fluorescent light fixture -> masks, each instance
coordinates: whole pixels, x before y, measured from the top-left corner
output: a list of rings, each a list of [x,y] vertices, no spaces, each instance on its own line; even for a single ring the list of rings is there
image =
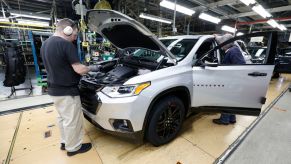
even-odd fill
[[[252,10],[256,12],[256,13],[260,15],[264,18],[265,18],[273,16],[260,5],[254,5],[256,6],[252,7]]]
[[[176,4],[176,11],[190,16],[194,14],[195,12],[195,11],[180,5]],[[173,10],[175,10],[175,3],[165,0],[164,0],[160,2],[160,6]]]
[[[0,17],[0,22],[9,22],[9,19],[7,18]]]
[[[33,18],[37,19],[50,20],[50,18],[48,17],[39,16],[24,14],[14,13],[10,13],[12,16],[19,17]]]
[[[255,4],[257,2],[254,0],[239,0],[242,2],[246,5],[249,6],[251,4]]]
[[[231,33],[235,33],[236,29],[226,25],[224,25],[224,27],[223,25],[221,29],[224,31],[231,32]]]
[[[28,25],[42,26],[49,26],[49,23],[47,22],[40,21],[36,21],[24,19],[17,19],[18,23],[21,24],[27,25],[30,26]]]
[[[241,32],[239,32],[235,35],[240,36],[245,34]]]
[[[281,24],[277,27],[282,31],[284,31],[288,29],[283,25]]]
[[[280,27],[279,26],[279,24],[273,19],[271,19],[266,22],[274,28]]]
[[[160,22],[168,24],[171,24],[173,22],[171,20],[159,17],[156,16],[143,13],[142,13],[138,16],[142,18],[151,20]]]
[[[213,23],[218,24],[220,21],[221,23],[221,19],[215,17],[207,14],[205,13],[201,13],[199,16],[199,18]]]

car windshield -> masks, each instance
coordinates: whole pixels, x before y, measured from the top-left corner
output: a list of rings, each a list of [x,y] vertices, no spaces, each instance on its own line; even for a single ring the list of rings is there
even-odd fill
[[[184,39],[178,42],[172,47],[170,51],[171,51],[172,54],[176,57],[177,61],[181,61],[182,60],[187,56],[194,46],[198,40],[199,39]]]
[[[133,58],[137,58],[135,59],[151,62],[158,62],[165,57],[160,51],[154,51],[149,49],[143,48],[139,48],[133,47],[135,48],[130,47],[132,48],[128,48],[124,49],[124,53],[123,54],[127,56],[129,56]]]
[[[124,49],[123,52],[124,55],[129,56],[133,58],[137,58],[139,60],[150,61],[154,62],[158,62],[165,57],[161,51],[156,51],[144,48],[138,47],[131,47]],[[197,40],[198,39],[183,39],[175,44],[170,50],[172,54],[176,57],[177,61],[180,61],[186,57],[192,49],[195,44],[196,44]],[[166,47],[176,40],[178,39],[164,39],[160,41],[165,44]]]

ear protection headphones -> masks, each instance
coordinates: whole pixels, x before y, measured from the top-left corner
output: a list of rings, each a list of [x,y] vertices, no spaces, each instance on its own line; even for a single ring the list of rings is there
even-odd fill
[[[72,35],[73,31],[73,28],[70,26],[66,26],[63,30],[64,34],[68,36]]]
[[[74,27],[76,26],[76,23],[73,21],[69,19],[68,19],[71,23],[71,25],[70,26],[66,26],[63,30],[64,34],[68,36],[72,35],[73,31],[74,31],[73,28]]]

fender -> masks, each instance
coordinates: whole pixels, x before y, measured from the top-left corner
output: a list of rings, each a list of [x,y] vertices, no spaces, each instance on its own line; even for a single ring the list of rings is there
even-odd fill
[[[143,137],[144,135],[147,124],[148,123],[150,114],[152,110],[153,105],[161,98],[165,96],[171,94],[169,93],[185,92],[187,97],[187,99],[186,100],[182,100],[185,105],[186,103],[185,110],[185,115],[186,117],[189,111],[190,113],[190,110],[187,110],[190,108],[191,104],[191,98],[190,93],[187,87],[185,86],[176,86],[178,87],[171,88],[164,91],[163,91],[156,96],[150,104],[148,110],[147,110],[143,125],[142,134]]]

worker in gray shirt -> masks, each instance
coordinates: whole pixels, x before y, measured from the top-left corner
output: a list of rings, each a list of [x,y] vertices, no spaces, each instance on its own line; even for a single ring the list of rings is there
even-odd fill
[[[57,24],[55,33],[42,44],[41,51],[42,58],[47,72],[48,93],[51,97],[58,112],[58,123],[61,135],[61,150],[67,150],[67,155],[70,156],[80,153],[88,152],[92,147],[91,143],[86,143],[82,144],[84,132],[83,127],[83,114],[81,108],[81,104],[78,87],[81,75],[88,73],[90,71],[98,71],[100,66],[86,66],[80,63],[77,53],[77,48],[72,42],[76,40],[78,35],[78,26],[71,20],[66,18],[59,21]]]

